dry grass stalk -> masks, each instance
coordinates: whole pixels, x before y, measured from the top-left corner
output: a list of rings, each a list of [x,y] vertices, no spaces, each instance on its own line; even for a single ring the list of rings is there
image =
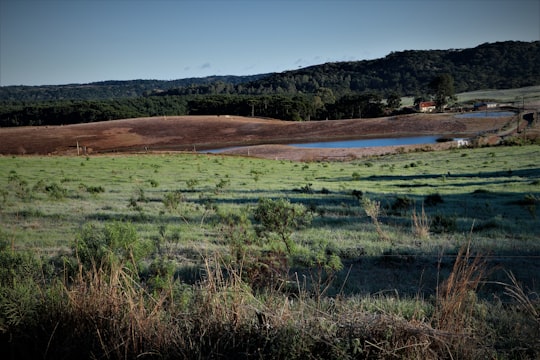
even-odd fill
[[[522,286],[521,286],[512,272],[506,272],[510,279],[511,284],[505,284],[505,293],[514,299],[526,313],[540,325],[540,304],[538,301],[538,295],[536,295],[537,301],[536,303],[532,300],[530,294],[526,294]]]
[[[436,308],[434,322],[437,329],[453,336],[449,336],[449,345],[453,346],[455,350],[461,353],[465,353],[469,351],[480,351],[475,332],[475,310],[478,304],[477,291],[480,286],[489,273],[486,257],[478,254],[473,254],[470,247],[471,245],[470,239],[467,244],[463,245],[458,252],[452,271],[447,279],[437,287]]]
[[[426,213],[425,212],[424,206],[422,203],[421,213],[418,215],[415,208],[412,213],[412,220],[413,232],[416,237],[422,239],[428,239],[430,235],[430,230],[431,222]]]
[[[371,219],[376,228],[378,234],[380,239],[385,241],[389,241],[389,237],[384,231],[381,226],[379,219],[381,212],[381,205],[380,201],[368,199],[367,197],[362,200],[362,205],[365,212]]]
[[[148,347],[158,349],[170,342],[172,335],[167,323],[163,319],[165,298],[161,297],[157,299],[145,292],[138,283],[126,269],[119,266],[111,266],[111,270],[107,272],[100,268],[94,268],[89,271],[83,271],[82,266],[72,284],[64,285],[65,291],[68,297],[72,320],[76,327],[75,332],[79,332],[88,336],[88,343],[98,341],[103,354],[124,358],[130,354],[142,353]]]

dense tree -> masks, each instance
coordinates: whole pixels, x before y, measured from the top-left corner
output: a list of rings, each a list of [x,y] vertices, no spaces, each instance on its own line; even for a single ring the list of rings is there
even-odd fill
[[[390,92],[392,93],[388,94],[386,101],[387,103],[387,107],[391,110],[393,110],[397,109],[401,107],[401,96],[396,92]]]
[[[442,74],[437,76],[430,82],[429,86],[438,111],[443,111],[445,106],[451,101],[455,101],[456,99],[454,89],[454,82],[453,77],[449,74]]]

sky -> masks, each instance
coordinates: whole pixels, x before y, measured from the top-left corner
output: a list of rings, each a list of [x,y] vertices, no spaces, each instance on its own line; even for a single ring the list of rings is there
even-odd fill
[[[540,41],[540,0],[28,0],[0,0],[0,86],[17,85],[53,85],[115,80],[155,79],[166,80],[217,75],[249,75],[285,71],[328,62],[367,60],[381,58],[392,52],[406,50],[457,49],[474,47],[487,42],[508,41]]]

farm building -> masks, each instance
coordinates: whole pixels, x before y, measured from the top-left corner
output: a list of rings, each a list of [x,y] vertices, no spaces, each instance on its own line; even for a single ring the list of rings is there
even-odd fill
[[[417,107],[417,110],[421,112],[432,112],[436,110],[436,103],[433,101],[423,101],[425,102],[420,102]]]
[[[485,110],[497,108],[499,106],[497,103],[489,102],[480,102],[474,104],[474,110]]]

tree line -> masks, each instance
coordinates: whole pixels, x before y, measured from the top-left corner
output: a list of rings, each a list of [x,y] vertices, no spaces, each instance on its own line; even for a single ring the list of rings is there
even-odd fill
[[[337,99],[333,96],[296,94],[264,95],[230,95],[226,94],[210,95],[169,95],[140,97],[131,99],[103,100],[73,100],[38,102],[25,102],[5,101],[0,103],[0,127],[55,125],[62,125],[141,117],[195,115],[229,115],[266,117],[293,121],[338,119],[380,116],[399,107],[399,101],[385,103],[381,95],[373,93],[349,94]]]

